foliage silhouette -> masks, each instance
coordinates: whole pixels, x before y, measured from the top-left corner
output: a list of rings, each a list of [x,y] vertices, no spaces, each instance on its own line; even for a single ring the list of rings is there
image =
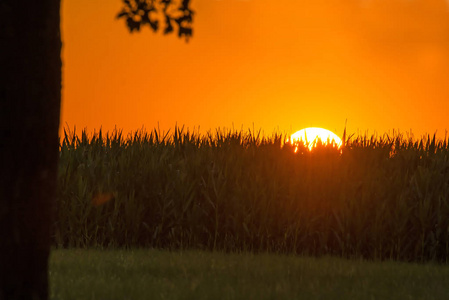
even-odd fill
[[[147,25],[155,32],[160,28],[158,17],[162,13],[165,25],[164,34],[168,34],[174,31],[174,25],[176,24],[178,31],[178,37],[182,38],[183,36],[187,42],[193,33],[191,25],[193,21],[193,16],[194,12],[189,8],[190,0],[182,0],[181,3],[176,3],[172,0],[123,0],[124,6],[117,16],[117,18],[126,18],[126,24],[130,32],[139,31],[142,26]]]

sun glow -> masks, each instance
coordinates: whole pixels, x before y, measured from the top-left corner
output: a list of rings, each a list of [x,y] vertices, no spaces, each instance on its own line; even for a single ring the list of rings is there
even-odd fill
[[[295,146],[295,153],[298,149],[297,145],[302,142],[306,146],[311,150],[320,142],[326,145],[330,144],[336,147],[340,148],[342,144],[342,140],[337,135],[330,131],[322,128],[314,127],[310,127],[308,128],[302,129],[292,134],[290,139],[286,141]]]

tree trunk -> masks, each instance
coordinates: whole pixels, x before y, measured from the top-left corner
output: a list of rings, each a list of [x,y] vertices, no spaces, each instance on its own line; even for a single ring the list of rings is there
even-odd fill
[[[58,137],[61,91],[61,73],[60,0],[1,0],[0,5],[0,165],[0,299],[48,299],[48,263],[57,172],[58,152]]]

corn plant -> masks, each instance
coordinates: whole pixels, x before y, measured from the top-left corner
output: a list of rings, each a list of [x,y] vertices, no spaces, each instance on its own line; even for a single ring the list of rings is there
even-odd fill
[[[345,139],[343,147],[339,149],[321,144],[310,151],[306,145],[298,145],[298,152],[286,140],[287,136],[280,134],[267,137],[253,131],[215,131],[203,135],[177,127],[172,132],[162,133],[156,129],[150,132],[139,131],[124,137],[120,130],[109,133],[64,132],[60,147],[59,184],[54,242],[61,247],[153,247],[171,249],[197,248],[224,251],[263,251],[317,255],[325,254],[376,259],[393,259],[411,261],[433,261],[447,262],[449,255],[449,153],[448,140],[441,140],[428,136],[416,141],[397,134],[393,136],[351,136]]]

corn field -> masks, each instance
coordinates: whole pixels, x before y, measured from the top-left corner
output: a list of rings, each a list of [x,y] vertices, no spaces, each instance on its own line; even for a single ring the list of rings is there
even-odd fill
[[[217,131],[202,135],[176,127],[173,132],[162,134],[157,130],[148,133],[141,131],[124,137],[120,131],[104,134],[100,132],[89,136],[85,131],[80,134],[65,132],[60,145],[60,158],[54,242],[57,247],[152,247],[166,249],[201,249],[223,251],[241,251],[287,253],[314,255],[332,255],[382,260],[427,261],[449,262],[449,153],[448,140],[438,140],[429,136],[416,141],[400,136],[343,137],[344,143],[341,149],[320,144],[310,152],[305,145],[301,145],[295,154],[293,146],[285,142],[287,137],[280,134],[266,137],[257,132],[229,131]]]

